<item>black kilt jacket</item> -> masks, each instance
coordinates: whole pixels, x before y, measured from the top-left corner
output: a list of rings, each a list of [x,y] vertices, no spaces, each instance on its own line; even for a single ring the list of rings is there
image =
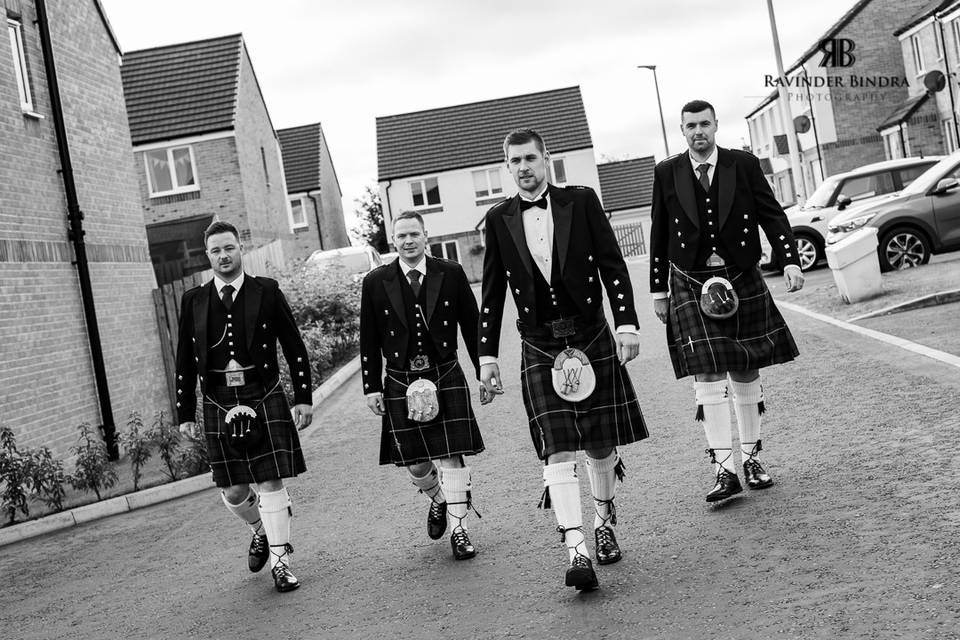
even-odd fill
[[[719,178],[719,231],[715,240],[722,244],[728,255],[733,256],[736,266],[745,271],[757,265],[761,256],[759,229],[763,229],[781,264],[799,264],[795,240],[788,220],[764,176],[758,158],[744,151],[719,148],[714,178]],[[701,229],[695,196],[695,178],[688,151],[666,159],[655,166],[650,238],[650,292],[667,292],[669,280],[669,262],[684,270],[704,266],[694,264],[701,242],[708,241],[707,231]]]
[[[554,226],[555,250],[563,285],[584,318],[592,319],[603,312],[603,295],[601,281],[610,297],[615,326],[638,324],[634,303],[633,290],[619,244],[598,197],[592,188],[580,186],[557,187],[549,185],[549,194]],[[536,268],[525,239],[519,194],[492,207],[485,217],[485,247],[479,335],[479,351],[481,356],[498,356],[506,289],[510,289],[516,305],[519,320],[529,326],[535,327],[547,321],[537,317],[534,272]]]
[[[410,335],[401,287],[403,276],[398,259],[375,269],[364,277],[362,284],[360,338],[363,390],[365,394],[382,392],[382,357],[390,369],[409,370],[408,353]],[[426,261],[427,274],[422,285],[426,290],[426,321],[433,344],[441,362],[455,354],[458,346],[457,330],[458,324],[469,355],[479,380],[479,369],[477,347],[477,303],[462,267],[454,261],[427,256]]]
[[[243,286],[243,306],[246,346],[261,381],[266,389],[271,388],[279,378],[277,347],[278,340],[289,367],[294,389],[294,403],[312,405],[312,383],[307,351],[295,322],[292,312],[277,282],[273,279],[245,274]],[[182,295],[176,367],[177,375],[177,412],[179,423],[195,421],[196,407],[195,391],[198,377],[203,394],[207,395],[208,312],[211,296],[218,296],[212,280],[205,284],[187,291]]]

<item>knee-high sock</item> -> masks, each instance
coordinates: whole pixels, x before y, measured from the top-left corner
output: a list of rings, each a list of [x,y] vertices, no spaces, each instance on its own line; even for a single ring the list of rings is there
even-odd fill
[[[571,562],[577,553],[589,558],[589,551],[586,546],[582,528],[582,514],[580,497],[579,482],[576,471],[576,462],[570,461],[545,465],[543,474],[544,484],[548,491],[559,527],[563,529],[569,529],[564,536],[564,542],[567,547]]]
[[[440,479],[438,469],[435,464],[431,463],[431,467],[429,471],[421,477],[417,476],[408,468],[412,482],[417,488],[429,498],[434,501],[440,503],[445,502],[445,497],[441,487]]]
[[[463,524],[463,520],[466,516],[471,498],[471,472],[469,467],[457,468],[441,467],[440,472],[440,482],[443,494],[447,501],[447,512],[448,522],[451,532],[458,528],[466,530]]]
[[[708,447],[714,451],[716,471],[721,467],[736,474],[736,467],[732,460],[732,439],[731,434],[727,379],[711,382],[694,381],[694,386],[698,407],[697,418],[702,420]]]
[[[734,407],[738,423],[741,453],[742,460],[746,461],[750,456],[757,457],[755,449],[759,449],[756,443],[760,441],[760,431],[763,400],[762,388],[759,376],[755,381],[745,383],[731,380],[730,385],[733,395]]]
[[[258,506],[258,496],[255,490],[249,486],[249,493],[240,504],[232,504],[227,498],[225,493],[221,491],[221,496],[225,505],[228,510],[246,523],[254,534],[262,534],[263,530],[261,518]]]
[[[598,528],[602,526],[614,526],[616,518],[613,505],[616,489],[616,479],[615,469],[619,459],[616,449],[607,457],[598,459],[586,455],[586,467],[596,511],[595,515],[594,528]]]
[[[260,512],[270,547],[271,569],[279,563],[290,565],[290,557],[288,550],[290,539],[290,528],[292,517],[292,504],[286,488],[282,488],[278,491],[260,493]]]

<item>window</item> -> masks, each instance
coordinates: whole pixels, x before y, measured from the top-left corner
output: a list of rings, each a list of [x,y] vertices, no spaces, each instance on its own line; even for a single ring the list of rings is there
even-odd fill
[[[925,67],[924,63],[921,43],[919,34],[913,34],[910,38],[913,60],[917,76],[925,73]]]
[[[937,60],[942,60],[944,56],[943,55],[943,50],[941,46],[940,33],[938,29],[934,28],[933,33],[933,37],[935,45],[935,52]]]
[[[261,146],[260,149],[262,163],[264,174],[266,186],[269,188],[271,185],[268,168],[267,162],[265,154],[265,150],[263,146]]]
[[[459,250],[457,240],[449,240],[451,241],[440,242],[430,244],[430,253],[435,257],[446,258],[455,261],[459,261]]]
[[[191,146],[180,146],[146,151],[144,155],[147,171],[149,192],[151,197],[198,190],[195,174],[193,151]]]
[[[566,183],[567,179],[564,162],[564,158],[553,158],[551,161],[553,180],[553,184],[560,186],[564,185]]]
[[[892,192],[896,190],[892,175],[887,172],[877,174],[857,177],[845,181],[842,185],[837,200],[841,197],[847,197],[854,201],[879,195]]]
[[[502,188],[499,169],[487,169],[472,172],[476,200],[477,199],[485,198],[493,195],[502,194],[503,190]]]
[[[20,22],[9,18],[7,24],[17,83],[22,111],[33,112],[33,107],[29,78],[23,44],[22,27]]]
[[[900,184],[900,188],[904,188],[911,184],[915,180],[923,173],[933,165],[931,164],[927,164],[896,170],[893,173],[899,178]]]
[[[945,153],[949,154],[957,150],[957,144],[955,123],[953,118],[949,118],[941,121],[942,134],[945,148]]]
[[[290,220],[292,229],[308,228],[308,222],[304,198],[297,197],[299,198],[294,198],[289,201],[290,207]]]
[[[441,204],[438,182],[436,177],[432,177],[421,180],[410,181],[412,199],[414,207],[423,207]]]
[[[953,38],[954,48],[958,59],[960,59],[960,19],[955,19],[950,22],[951,31]]]

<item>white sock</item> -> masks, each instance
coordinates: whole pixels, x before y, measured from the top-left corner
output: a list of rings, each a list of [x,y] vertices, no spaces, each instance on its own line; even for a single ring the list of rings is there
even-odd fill
[[[704,429],[709,449],[714,450],[715,464],[715,470],[718,474],[721,467],[736,474],[736,468],[732,460],[732,443],[727,381],[725,379],[712,382],[695,381],[694,386],[698,411],[698,418],[702,419]]]
[[[616,490],[616,479],[615,469],[619,459],[618,452],[615,450],[608,456],[599,460],[586,455],[586,467],[596,511],[594,525],[594,529],[604,526],[612,527],[616,520],[615,510],[612,509]]]
[[[258,496],[255,490],[249,486],[249,492],[246,498],[239,504],[231,504],[222,490],[221,495],[224,504],[229,511],[248,524],[254,534],[258,534],[262,535],[263,530],[261,518],[258,506]]]
[[[290,529],[292,517],[292,504],[286,488],[284,487],[276,492],[260,492],[260,511],[270,548],[271,569],[280,563],[290,566],[290,556],[288,552],[288,547],[290,540]]]
[[[431,463],[431,467],[429,471],[421,477],[415,476],[408,466],[408,469],[412,482],[422,493],[432,500],[441,503],[445,501],[445,497],[441,485],[438,470],[435,464]]]
[[[731,380],[730,385],[733,395],[734,407],[738,425],[742,461],[746,461],[754,452],[753,459],[758,459],[755,449],[760,439],[761,412],[760,407],[763,401],[762,388],[759,377],[754,381],[745,383]]]
[[[442,467],[440,471],[440,482],[443,494],[447,501],[447,510],[448,524],[452,532],[458,528],[466,530],[462,523],[467,514],[471,488],[471,475],[469,467],[457,468]]]
[[[548,491],[558,525],[563,529],[567,530],[564,536],[564,542],[567,547],[571,562],[577,553],[590,558],[582,530],[582,516],[579,485],[576,469],[576,462],[570,461],[545,465],[543,475],[545,487]]]

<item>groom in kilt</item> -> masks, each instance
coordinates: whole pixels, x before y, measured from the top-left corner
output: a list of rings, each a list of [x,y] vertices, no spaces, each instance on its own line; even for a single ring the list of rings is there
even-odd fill
[[[481,453],[485,448],[471,404],[470,389],[457,358],[458,325],[477,376],[479,368],[477,360],[477,303],[462,267],[456,262],[426,255],[427,235],[421,214],[407,211],[395,218],[392,237],[400,258],[368,273],[362,283],[360,336],[363,386],[368,408],[382,419],[379,463],[406,467],[414,486],[431,500],[426,523],[429,538],[440,539],[450,524],[452,554],[457,561],[477,555],[463,522],[472,506],[471,468],[464,463],[464,456]],[[480,388],[481,403],[486,403],[486,390]],[[381,367],[386,359],[385,379]]]
[[[760,228],[765,232],[783,268],[787,292],[801,289],[804,281],[790,224],[764,176],[758,159],[750,153],[716,147],[717,120],[713,106],[697,99],[681,109],[681,128],[690,150],[662,161],[655,169],[650,240],[650,284],[656,316],[667,325],[668,349],[677,379],[693,375],[698,420],[702,422],[716,479],[705,500],[713,503],[743,492],[733,457],[728,398],[732,397],[739,430],[741,467],[749,489],[765,489],[774,482],[759,461],[761,416],[765,411],[759,369],[795,359],[798,349],[759,272]]]
[[[204,241],[214,278],[204,285],[186,291],[182,296],[177,355],[177,411],[181,433],[197,435],[195,391],[198,379],[203,397],[203,428],[212,475],[227,509],[249,525],[253,535],[248,552],[248,569],[257,573],[270,559],[275,588],[282,593],[298,588],[300,583],[290,570],[292,503],[282,480],[306,471],[297,431],[312,423],[312,385],[307,352],[289,307],[275,280],[244,274],[238,230],[230,223],[215,220],[205,231]],[[277,350],[278,340],[290,370],[295,402],[292,413],[280,383]]]
[[[523,129],[508,133],[503,146],[506,162],[520,193],[494,206],[485,217],[485,249],[479,335],[481,378],[490,399],[503,391],[498,362],[499,344],[506,292],[510,289],[519,315],[517,324],[521,338],[521,388],[532,440],[539,458],[545,462],[543,470],[544,491],[540,506],[553,508],[569,558],[564,583],[583,591],[599,585],[584,535],[576,455],[583,449],[594,505],[594,540],[598,564],[612,564],[622,558],[613,527],[617,522],[614,500],[617,480],[624,474],[617,447],[646,438],[648,433],[635,392],[624,365],[637,355],[639,348],[632,285],[616,238],[595,191],[586,187],[555,187],[547,181],[549,154],[541,136],[535,130]],[[611,333],[603,312],[603,287],[610,300],[617,332]]]

